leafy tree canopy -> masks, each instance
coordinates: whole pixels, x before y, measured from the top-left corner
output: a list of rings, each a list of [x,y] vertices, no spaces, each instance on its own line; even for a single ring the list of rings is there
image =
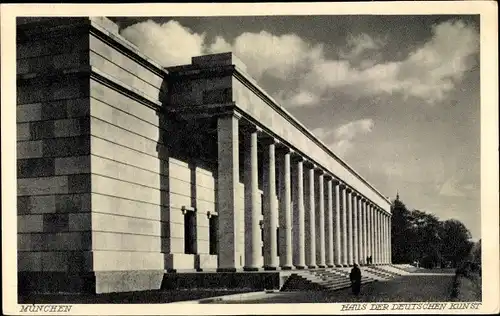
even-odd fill
[[[422,265],[433,267],[445,265],[458,266],[462,261],[467,260],[471,256],[477,259],[477,246],[474,250],[475,254],[472,254],[472,249],[471,234],[465,225],[461,222],[455,219],[450,219],[442,221],[434,215],[420,210],[409,210],[399,198],[394,199],[392,207],[392,259],[394,263],[410,263],[418,260]],[[479,259],[480,257],[480,245],[479,247]]]

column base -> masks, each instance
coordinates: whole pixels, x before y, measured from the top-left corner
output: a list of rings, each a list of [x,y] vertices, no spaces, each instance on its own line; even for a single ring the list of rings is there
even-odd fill
[[[262,268],[254,267],[243,267],[243,271],[258,271],[262,270]]]
[[[300,270],[304,270],[306,267],[302,265],[297,265],[296,264],[295,269]]]
[[[340,264],[336,264],[335,267],[339,267],[339,268],[344,266]]]
[[[326,268],[326,265],[320,264],[318,264],[317,267],[320,268]]]
[[[278,268],[273,266],[265,266],[264,269],[266,271],[274,271],[278,270]]]
[[[217,268],[217,270],[215,271],[220,272],[235,272],[238,270],[235,268]]]
[[[282,265],[281,270],[291,270],[294,268],[291,266],[283,266]]]
[[[310,269],[316,269],[317,268],[316,265],[308,265],[307,268]]]
[[[329,268],[333,268],[335,266],[332,264],[327,264],[328,269]]]

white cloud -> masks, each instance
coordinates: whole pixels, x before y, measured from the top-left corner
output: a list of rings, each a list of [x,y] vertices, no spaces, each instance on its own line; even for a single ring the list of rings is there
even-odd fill
[[[265,31],[257,33],[246,32],[238,35],[231,44],[223,36],[216,36],[212,43],[206,43],[205,34],[198,34],[174,20],[161,24],[148,20],[125,28],[120,34],[140,48],[144,53],[156,59],[165,66],[188,64],[191,57],[209,53],[215,53],[231,51],[237,55],[246,65],[251,75],[258,79],[265,74],[285,81],[294,73],[307,71],[315,61],[322,58],[323,52],[322,45],[313,46],[294,34],[286,34],[278,36]],[[299,97],[298,102],[305,101]]]
[[[478,52],[479,44],[479,36],[476,30],[460,21],[448,21],[433,27],[433,37],[427,42],[415,50],[404,61],[380,63],[370,66],[366,60],[360,61],[363,67],[359,70],[348,60],[330,60],[319,58],[301,83],[301,89],[298,93],[305,91],[322,96],[333,93],[338,89],[356,96],[364,95],[369,96],[398,93],[402,94],[405,98],[412,97],[420,98],[430,104],[441,101],[454,89],[455,85],[472,66],[470,59],[472,55]],[[367,49],[377,49],[382,46],[374,44],[368,37],[363,36],[362,38],[354,41],[353,47],[349,53],[345,53],[344,57],[352,57]]]
[[[318,127],[320,128],[316,128],[311,131],[314,135],[324,142],[329,142],[334,135],[335,131],[334,129],[331,129],[323,127]]]
[[[356,135],[361,134],[365,134],[371,132],[374,125],[373,119],[363,119],[351,122],[350,122],[339,127],[335,130],[335,134],[336,138],[349,140],[353,139]]]
[[[128,27],[120,33],[143,51],[166,66],[188,64],[191,57],[208,53],[232,51],[247,65],[248,72],[259,81],[263,75],[278,79],[275,83],[282,88],[277,99],[282,100],[285,106],[314,106],[321,103],[322,99],[331,99],[338,90],[356,97],[398,93],[407,98],[412,97],[421,99],[430,104],[443,100],[454,88],[456,84],[471,67],[470,56],[478,52],[479,44],[478,31],[460,21],[450,21],[434,26],[432,38],[409,54],[406,59],[394,62],[377,63],[381,49],[389,42],[385,39],[373,38],[365,34],[348,37],[346,46],[340,53],[342,60],[326,59],[323,44],[312,44],[294,34],[275,35],[265,31],[254,33],[245,32],[236,37],[231,44],[222,36],[216,36],[212,43],[207,43],[204,33],[198,34],[174,20],[161,24],[148,20]],[[294,91],[284,91],[293,82],[299,87]]]
[[[476,190],[476,186],[474,184],[470,183],[468,184],[463,185],[462,189],[465,190],[469,191],[473,191]]]
[[[147,20],[130,26],[124,29],[120,34],[141,49],[145,54],[155,59],[165,67],[174,65],[187,64],[191,62],[191,57],[204,54],[204,48],[205,34],[198,34],[183,26],[179,22],[172,20],[163,24],[159,24],[151,20]]]
[[[462,197],[466,195],[458,188],[458,181],[457,177],[452,177],[443,183],[440,189],[439,194],[443,196],[456,197]]]
[[[215,40],[214,41],[210,46],[209,51],[212,53],[219,53],[228,52],[232,51],[232,47],[224,38],[220,36],[216,36]]]
[[[373,119],[363,119],[361,120],[353,121],[340,126],[336,129],[316,128],[311,132],[331,148],[334,153],[344,158],[351,150],[354,147],[356,138],[362,135],[366,135],[372,131],[374,124]]]
[[[356,36],[350,34],[347,38],[347,44],[345,50],[341,50],[340,54],[339,54],[341,58],[351,60],[356,59],[361,56],[366,54],[367,52],[372,53],[372,52],[380,49],[386,45],[386,40],[378,38],[373,38],[367,34],[363,33]]]
[[[260,33],[253,33],[245,32],[235,38],[234,42],[230,45],[226,42],[223,46],[221,39],[217,45],[212,45],[212,49],[222,46],[226,48],[232,47],[232,51],[247,65],[251,75],[258,79],[265,74],[279,79],[286,80],[291,75],[300,70],[305,70],[310,67],[310,64],[322,56],[322,46],[312,46],[295,34],[286,34],[277,36],[262,30]]]
[[[289,102],[295,106],[306,106],[315,104],[319,101],[318,96],[310,92],[306,91],[302,91],[297,94],[293,95],[293,97],[287,102]]]

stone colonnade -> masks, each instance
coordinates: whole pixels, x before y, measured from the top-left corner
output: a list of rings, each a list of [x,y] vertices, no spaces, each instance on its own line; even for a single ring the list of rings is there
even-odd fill
[[[317,165],[303,153],[296,152],[272,136],[247,122],[244,129],[240,128],[242,118],[236,113],[217,117],[218,151],[218,199],[219,231],[218,271],[237,271],[237,261],[236,255],[237,239],[237,217],[234,211],[237,207],[237,184],[243,171],[245,205],[244,214],[245,239],[244,246],[244,270],[248,271],[352,266],[355,262],[362,265],[367,264],[367,257],[372,257],[372,264],[387,264],[391,262],[390,237],[391,214],[366,198],[340,179]],[[260,175],[263,178],[263,237],[263,267],[261,259],[261,211],[258,205],[260,194],[258,185]],[[244,140],[244,170],[240,170],[240,158],[239,147],[240,135]],[[263,174],[259,175],[258,149],[259,143],[263,149]]]

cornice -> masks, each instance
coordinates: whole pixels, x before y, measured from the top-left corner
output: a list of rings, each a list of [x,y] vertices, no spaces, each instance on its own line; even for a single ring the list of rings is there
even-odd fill
[[[137,47],[123,38],[118,34],[109,31],[104,28],[99,24],[92,20],[90,20],[90,25],[89,32],[110,46],[114,48],[144,67],[161,77],[165,77],[168,76],[168,71],[166,70],[156,61],[142,53]]]
[[[93,66],[89,67],[90,73],[90,78],[99,82],[121,93],[126,95],[131,98],[153,109],[158,110],[162,107],[161,102],[157,101],[135,89],[131,87],[117,79],[103,72],[97,68]]]

